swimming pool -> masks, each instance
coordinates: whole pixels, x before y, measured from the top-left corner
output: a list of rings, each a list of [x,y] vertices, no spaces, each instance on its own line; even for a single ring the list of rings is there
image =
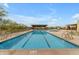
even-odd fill
[[[43,30],[36,30],[29,32],[22,35],[16,37],[8,40],[0,43],[0,49],[48,49],[53,48],[51,49],[56,48],[79,48],[79,46],[77,46],[64,40],[62,40],[62,39],[50,34],[47,32]]]

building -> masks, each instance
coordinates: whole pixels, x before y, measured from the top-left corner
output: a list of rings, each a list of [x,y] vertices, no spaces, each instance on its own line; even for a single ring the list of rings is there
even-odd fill
[[[77,30],[75,31],[79,32],[79,21],[78,19],[77,24],[70,24],[65,26],[65,29],[70,30]]]
[[[70,30],[77,30],[77,24],[68,24],[70,25],[66,25],[65,28],[65,29]]]
[[[47,29],[47,25],[32,25],[32,29]]]
[[[79,32],[79,19],[77,22],[77,32]]]

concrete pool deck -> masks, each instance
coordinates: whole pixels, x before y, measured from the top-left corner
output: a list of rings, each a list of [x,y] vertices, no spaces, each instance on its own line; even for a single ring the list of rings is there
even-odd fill
[[[67,41],[77,45],[79,46],[79,36],[74,36],[73,34],[73,39],[63,37],[64,34],[62,33],[64,33],[68,30],[60,30],[56,32],[54,31],[47,31],[50,33],[58,37],[62,38]]]
[[[29,32],[33,30],[29,30],[27,31],[19,32],[6,35],[0,37],[0,42],[2,42],[10,39],[23,34],[27,32]]]
[[[0,55],[79,55],[79,49],[40,49],[38,50],[0,50]]]

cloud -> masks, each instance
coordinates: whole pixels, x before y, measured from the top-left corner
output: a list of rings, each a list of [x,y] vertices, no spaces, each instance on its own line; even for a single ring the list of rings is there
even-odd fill
[[[79,13],[78,13],[73,16],[71,17],[74,19],[79,19]]]
[[[53,26],[58,24],[56,23],[60,21],[60,18],[53,18],[52,16],[48,17],[50,16],[46,17],[48,16],[44,17],[35,17],[29,16],[17,15],[9,15],[9,17],[8,18],[18,23],[21,23],[26,25],[29,26],[33,24],[48,24],[46,25]]]
[[[9,7],[8,3],[0,3],[0,7],[1,6],[8,8],[9,8]]]
[[[9,8],[8,3],[4,3],[4,6],[8,8]]]
[[[79,13],[76,14],[72,16],[73,22],[74,23],[76,23],[79,19]]]

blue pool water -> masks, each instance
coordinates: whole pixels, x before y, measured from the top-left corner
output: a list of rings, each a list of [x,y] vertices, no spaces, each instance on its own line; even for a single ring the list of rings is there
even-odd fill
[[[62,39],[50,34],[47,32],[43,30],[34,30],[34,31],[24,34],[14,38],[8,40],[0,43],[0,49],[46,49],[50,48],[48,49],[53,48],[79,48],[79,46],[77,46],[73,44],[63,40]]]

